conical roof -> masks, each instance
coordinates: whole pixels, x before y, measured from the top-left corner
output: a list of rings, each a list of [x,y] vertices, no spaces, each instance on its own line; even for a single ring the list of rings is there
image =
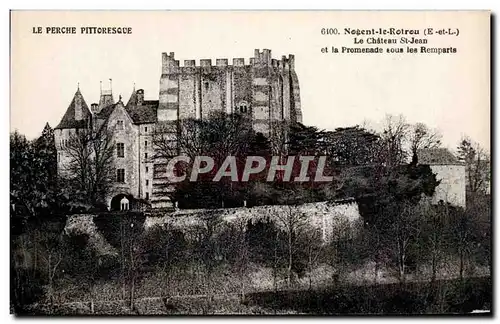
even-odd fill
[[[80,128],[84,128],[87,124],[88,117],[92,115],[81,93],[79,87],[75,94],[62,119],[58,125],[55,129]]]

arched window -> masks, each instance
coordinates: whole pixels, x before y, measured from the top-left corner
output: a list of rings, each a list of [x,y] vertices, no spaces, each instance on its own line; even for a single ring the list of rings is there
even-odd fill
[[[123,197],[120,202],[120,210],[129,210],[129,200],[125,197]]]
[[[243,113],[247,113],[249,110],[249,106],[247,102],[245,101],[241,101],[237,104],[236,111],[236,112]]]

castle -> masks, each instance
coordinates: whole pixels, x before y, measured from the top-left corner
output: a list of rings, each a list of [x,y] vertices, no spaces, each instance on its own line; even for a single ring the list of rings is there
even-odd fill
[[[105,126],[112,130],[115,149],[113,160],[115,172],[112,188],[106,200],[110,209],[126,208],[131,199],[141,199],[150,202],[153,208],[172,206],[165,187],[169,184],[162,170],[165,162],[154,159],[153,135],[154,129],[163,123],[190,118],[205,119],[214,112],[237,113],[244,114],[250,117],[254,130],[268,136],[272,133],[272,123],[276,121],[302,122],[299,82],[294,66],[294,55],[283,56],[281,60],[273,59],[269,49],[261,51],[257,49],[247,65],[244,58],[234,58],[232,64],[228,64],[228,59],[216,59],[215,66],[210,59],[201,59],[198,67],[193,60],[185,60],[183,66],[174,57],[174,53],[162,53],[162,68],[158,100],[146,100],[144,89],[134,89],[126,105],[120,98],[115,102],[111,87],[107,90],[101,90],[99,103],[92,103],[90,110],[78,86],[78,88],[61,121],[55,129],[55,137],[58,161],[58,174],[68,176],[68,165],[71,159],[67,151],[68,140],[80,129],[95,126]]]

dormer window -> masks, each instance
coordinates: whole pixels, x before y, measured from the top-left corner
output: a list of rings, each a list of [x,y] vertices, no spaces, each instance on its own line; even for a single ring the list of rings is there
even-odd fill
[[[116,128],[119,130],[123,130],[124,128],[124,124],[123,120],[118,120],[116,123]]]

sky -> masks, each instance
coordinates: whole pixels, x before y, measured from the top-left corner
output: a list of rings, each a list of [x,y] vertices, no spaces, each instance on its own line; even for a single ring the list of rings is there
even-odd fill
[[[11,131],[16,129],[30,138],[38,137],[47,121],[53,127],[57,126],[72,99],[78,85],[88,105],[99,100],[100,80],[108,90],[110,77],[115,101],[120,94],[127,101],[134,87],[145,89],[145,99],[158,99],[162,52],[173,52],[182,65],[184,60],[195,59],[198,65],[200,59],[228,58],[245,58],[247,63],[256,49],[271,49],[273,58],[280,59],[282,55],[295,54],[295,70],[299,79],[304,124],[326,129],[356,125],[367,121],[372,125],[379,125],[387,114],[404,115],[409,123],[421,122],[442,132],[444,146],[455,149],[462,136],[467,135],[486,148],[490,148],[490,57],[489,14],[484,12],[352,12],[346,11],[220,12],[124,11],[120,12],[100,11],[96,12],[74,11],[40,12],[14,11],[11,16]],[[344,28],[366,29],[391,27],[423,30],[430,27],[436,30],[443,28],[459,29],[459,36],[429,36],[427,47],[457,47],[457,54],[343,54],[321,53],[323,47],[354,47],[353,36],[343,34]],[[78,32],[81,26],[132,27],[132,35],[91,35],[45,34],[45,27],[75,26]],[[322,35],[321,28],[337,28],[341,35]],[[33,34],[33,27],[43,27],[44,34]]]

